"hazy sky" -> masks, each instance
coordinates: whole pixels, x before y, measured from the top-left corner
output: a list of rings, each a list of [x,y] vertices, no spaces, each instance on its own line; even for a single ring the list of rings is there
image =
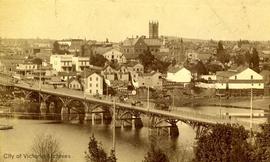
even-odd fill
[[[167,35],[192,38],[217,39],[239,39],[266,40],[270,40],[270,0],[0,0],[0,37],[23,38],[54,38],[58,39],[69,38],[82,38],[102,40],[108,39],[114,41],[119,41],[131,36],[142,35],[148,35],[148,24],[149,20],[158,20],[160,25],[159,32],[160,35]]]

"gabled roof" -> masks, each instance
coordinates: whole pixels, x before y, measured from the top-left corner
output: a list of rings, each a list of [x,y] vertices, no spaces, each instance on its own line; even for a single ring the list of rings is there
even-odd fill
[[[183,69],[184,69],[188,70],[184,67],[182,66],[178,66],[174,67],[170,67],[168,70],[169,73],[175,73]]]
[[[126,38],[123,43],[122,45],[125,46],[134,46],[140,38],[141,37],[136,37],[138,38]]]
[[[79,84],[82,85],[81,81],[77,78],[73,77],[71,79],[70,78],[68,83],[71,83],[73,81],[78,81]]]

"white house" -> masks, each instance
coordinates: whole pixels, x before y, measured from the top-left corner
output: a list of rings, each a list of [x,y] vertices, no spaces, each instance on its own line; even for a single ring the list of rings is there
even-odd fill
[[[72,64],[75,65],[75,71],[80,72],[84,70],[84,69],[89,67],[90,66],[90,62],[89,57],[72,57]]]
[[[50,63],[52,66],[53,70],[56,70],[58,72],[68,72],[72,70],[72,61],[73,55],[51,55],[50,58]]]
[[[108,51],[103,54],[103,55],[106,59],[110,61],[115,60],[117,60],[118,63],[126,63],[126,59],[122,52],[118,51],[120,50],[114,49],[112,49]]]
[[[245,68],[245,69],[237,71],[226,71],[218,72],[216,73],[217,77],[217,80],[215,85],[216,89],[223,90],[230,90],[234,93],[242,93],[247,95],[247,91],[248,93],[251,89],[255,89],[253,90],[258,92],[255,93],[263,93],[264,87],[264,85],[263,76],[262,76],[256,72],[249,68]],[[240,91],[242,90],[243,92]]]
[[[191,72],[184,67],[175,67],[177,68],[173,68],[168,70],[166,80],[173,82],[182,83],[190,83],[190,82],[192,78]]]
[[[85,87],[84,92],[85,94],[94,95],[103,95],[103,77],[95,72],[88,74],[85,79]]]

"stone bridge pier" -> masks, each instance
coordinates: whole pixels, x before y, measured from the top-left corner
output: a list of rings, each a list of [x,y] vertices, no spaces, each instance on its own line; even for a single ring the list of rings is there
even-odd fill
[[[179,136],[179,130],[176,124],[179,120],[174,119],[170,119],[159,116],[154,115],[150,115],[149,119],[150,121],[149,126],[150,130],[150,134],[155,134],[159,136],[160,135],[170,136],[170,137],[174,138]]]

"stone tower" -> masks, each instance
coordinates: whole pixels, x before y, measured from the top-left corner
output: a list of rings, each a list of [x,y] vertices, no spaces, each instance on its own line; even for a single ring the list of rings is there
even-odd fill
[[[159,22],[157,21],[154,22],[154,21],[150,22],[149,23],[149,38],[152,38],[157,39],[159,37],[158,32],[159,26]]]

